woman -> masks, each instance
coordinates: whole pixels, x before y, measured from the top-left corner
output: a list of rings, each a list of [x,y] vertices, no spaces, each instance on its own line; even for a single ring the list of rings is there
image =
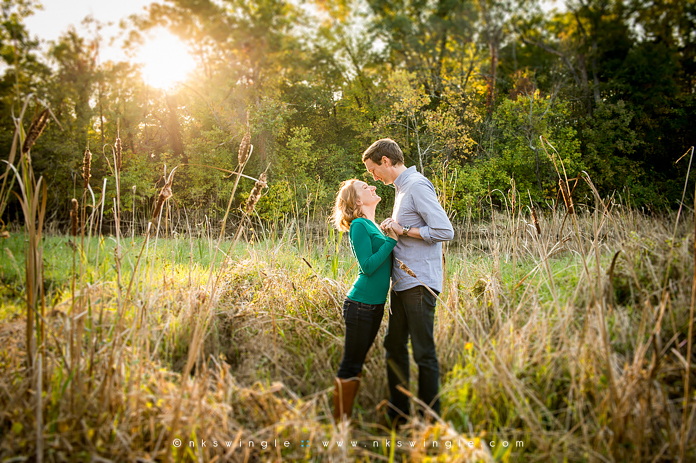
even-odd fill
[[[366,356],[379,330],[389,289],[392,264],[392,251],[397,243],[397,234],[389,228],[386,236],[374,221],[376,207],[381,199],[375,192],[376,188],[356,179],[343,181],[336,199],[333,216],[333,223],[339,231],[348,231],[351,248],[359,263],[359,273],[343,304],[343,316],[346,326],[344,355],[335,380],[334,403],[334,417],[337,421],[346,417],[351,418],[352,406],[359,387],[361,373]]]

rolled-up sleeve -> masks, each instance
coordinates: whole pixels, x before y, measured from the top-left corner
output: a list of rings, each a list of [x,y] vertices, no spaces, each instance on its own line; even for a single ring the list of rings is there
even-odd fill
[[[431,243],[449,241],[454,238],[454,234],[453,227],[446,213],[439,202],[433,185],[429,180],[425,179],[413,186],[412,195],[415,208],[427,225],[419,227],[420,234],[424,241]]]

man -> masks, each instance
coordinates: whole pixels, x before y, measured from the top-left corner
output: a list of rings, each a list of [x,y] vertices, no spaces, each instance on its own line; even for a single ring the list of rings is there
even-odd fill
[[[396,194],[392,217],[381,223],[382,229],[391,228],[400,236],[393,253],[394,261],[392,271],[391,311],[385,342],[390,399],[389,418],[393,424],[409,415],[409,398],[396,387],[409,388],[409,363],[408,340],[410,335],[414,359],[419,368],[418,387],[418,398],[439,414],[440,410],[439,391],[439,367],[434,340],[434,318],[437,299],[432,293],[439,294],[442,290],[443,279],[442,256],[442,242],[452,240],[454,235],[452,225],[438,200],[433,184],[413,167],[406,168],[402,151],[396,142],[390,139],[381,139],[372,144],[363,154],[362,159],[368,172],[386,185],[395,184]],[[398,265],[397,258],[413,271],[417,278],[411,276]]]

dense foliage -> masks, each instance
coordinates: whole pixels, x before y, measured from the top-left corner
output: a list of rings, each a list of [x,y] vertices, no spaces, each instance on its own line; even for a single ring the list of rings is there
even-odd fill
[[[23,21],[35,8],[34,0],[3,0],[0,30],[0,58],[5,63],[0,85],[0,146],[9,154],[15,118],[30,93],[29,116],[48,105],[55,116],[32,150],[33,167],[50,185],[48,206],[58,224],[65,223],[87,144],[94,153],[91,185],[97,194],[107,176],[106,187],[112,195],[115,183],[106,161],[118,132],[123,142],[122,209],[151,210],[165,168],[180,165],[173,187],[177,204],[212,216],[225,208],[234,180],[209,166],[234,170],[237,148],[249,122],[255,152],[245,171],[255,177],[268,167],[269,189],[256,210],[267,220],[292,211],[321,209],[330,206],[339,181],[352,177],[366,178],[359,154],[377,137],[390,136],[400,143],[408,160],[452,196],[451,211],[461,217],[478,209],[493,190],[508,191],[513,179],[524,200],[549,204],[558,198],[558,175],[539,137],[544,136],[558,151],[570,179],[586,170],[603,195],[631,193],[633,204],[655,209],[676,207],[689,159],[674,163],[696,140],[696,60],[696,1],[652,2],[641,0],[569,0],[558,10],[545,11],[538,0],[326,1],[298,4],[281,0],[163,0],[123,26],[130,45],[137,44],[149,30],[164,26],[195,48],[199,68],[189,80],[165,92],[148,86],[130,61],[101,62],[99,24],[87,24],[83,30],[68,30],[46,49],[29,35]],[[18,206],[10,201],[1,218],[5,224],[17,218]],[[235,201],[243,201],[254,182],[243,180]],[[380,185],[379,192],[389,199],[392,190]]]

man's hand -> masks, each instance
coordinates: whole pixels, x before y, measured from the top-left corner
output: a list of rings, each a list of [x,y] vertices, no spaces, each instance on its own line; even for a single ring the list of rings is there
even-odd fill
[[[401,236],[403,235],[404,227],[402,226],[392,218],[387,218],[382,222],[380,226],[382,230],[386,233],[388,233],[388,230],[392,230],[396,235]],[[420,229],[415,227],[411,227],[408,232],[408,235],[410,238],[423,239],[420,233]]]

